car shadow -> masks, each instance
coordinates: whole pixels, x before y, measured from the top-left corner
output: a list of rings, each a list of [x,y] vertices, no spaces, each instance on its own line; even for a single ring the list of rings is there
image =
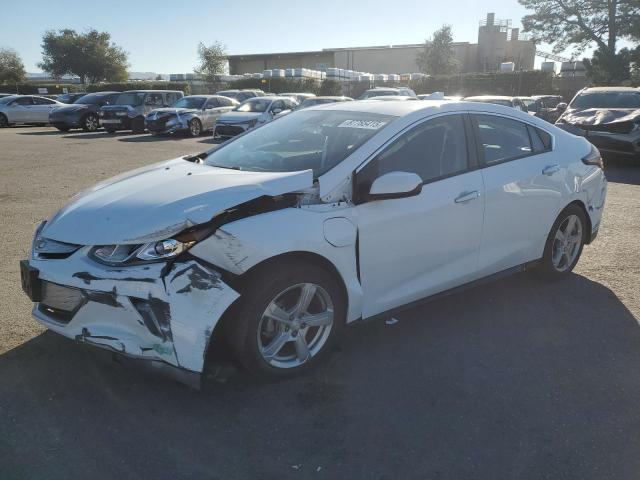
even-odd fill
[[[270,383],[257,380],[229,364],[209,371],[202,392],[113,363],[107,355],[47,332],[0,356],[0,478],[111,478],[117,475],[130,479],[133,471],[145,471],[144,478],[525,478],[574,478],[584,479],[633,478],[639,465],[640,331],[637,320],[611,290],[576,273],[561,282],[546,284],[525,273],[431,302],[396,315],[397,322],[374,321],[347,328],[321,366],[294,378]]]
[[[29,131],[23,132],[17,132],[18,135],[37,136],[61,136],[66,134],[69,132],[65,132],[52,128],[48,130]]]
[[[190,138],[186,135],[163,135],[141,134],[132,134],[127,137],[122,137],[117,140],[124,142],[142,143],[153,142],[171,141],[184,140]]]

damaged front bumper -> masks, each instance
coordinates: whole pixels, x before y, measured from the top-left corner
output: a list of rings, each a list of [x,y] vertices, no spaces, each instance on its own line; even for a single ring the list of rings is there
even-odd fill
[[[607,129],[607,125],[601,125],[589,126],[566,123],[556,123],[557,126],[572,134],[584,137],[602,152],[605,153],[629,157],[640,158],[640,130],[636,130],[626,133],[620,132],[615,128]]]
[[[90,247],[82,247],[66,258],[47,259],[31,258],[20,263],[23,288],[34,302],[33,315],[40,323],[57,333],[80,342],[109,350],[132,359],[143,360],[150,366],[194,387],[198,386],[212,332],[225,311],[240,295],[223,282],[220,273],[197,259],[187,255],[170,263],[153,263],[122,267],[107,267],[92,260],[88,255]]]
[[[174,115],[170,116],[153,118],[146,117],[145,121],[145,126],[149,132],[156,134],[170,134],[180,132],[188,131],[189,127],[188,122],[190,118],[179,118]]]

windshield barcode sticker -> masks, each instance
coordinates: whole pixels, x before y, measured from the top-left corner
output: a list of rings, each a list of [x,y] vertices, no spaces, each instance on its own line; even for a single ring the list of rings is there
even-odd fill
[[[388,123],[386,122],[378,121],[354,120],[346,120],[337,126],[340,128],[355,128],[376,130],[382,127]]]

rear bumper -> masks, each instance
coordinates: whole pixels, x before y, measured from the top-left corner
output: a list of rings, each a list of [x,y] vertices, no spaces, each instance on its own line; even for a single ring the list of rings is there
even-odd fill
[[[87,255],[87,247],[83,247],[67,258],[51,260],[29,259],[29,266],[37,271],[37,277],[43,286],[41,296],[33,308],[33,317],[52,331],[81,343],[108,350],[129,361],[136,360],[153,370],[162,372],[193,387],[197,385],[204,366],[204,360],[212,333],[225,311],[240,295],[223,282],[220,274],[195,258],[187,256],[171,264],[159,263],[120,268],[106,267],[93,262]]]

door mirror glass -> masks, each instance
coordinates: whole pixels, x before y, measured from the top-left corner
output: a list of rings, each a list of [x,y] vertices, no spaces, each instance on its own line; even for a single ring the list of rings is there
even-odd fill
[[[370,200],[379,199],[400,198],[418,195],[421,191],[423,182],[420,176],[415,173],[399,171],[393,171],[385,174],[377,178],[372,184],[368,196]]]
[[[568,105],[566,103],[562,102],[560,103],[558,103],[556,107],[558,111],[563,112],[567,109]]]
[[[276,108],[271,111],[272,114],[276,115],[282,112],[282,109],[280,108]]]

